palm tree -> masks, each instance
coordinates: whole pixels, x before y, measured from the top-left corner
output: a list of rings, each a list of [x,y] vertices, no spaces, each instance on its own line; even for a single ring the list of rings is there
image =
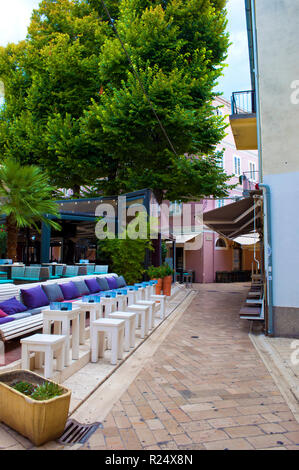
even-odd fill
[[[54,188],[49,185],[46,176],[41,169],[33,165],[22,165],[18,162],[12,159],[7,159],[0,167],[0,213],[6,215],[7,238],[7,257],[15,261],[17,257],[17,241],[19,229],[23,227],[34,227],[39,231],[38,222],[42,221],[56,229],[60,229],[59,224],[47,218],[47,215],[59,217],[59,212],[57,204],[52,199],[52,193]]]

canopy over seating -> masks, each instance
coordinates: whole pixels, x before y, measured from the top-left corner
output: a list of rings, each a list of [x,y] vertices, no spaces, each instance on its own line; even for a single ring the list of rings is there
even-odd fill
[[[252,196],[243,199],[236,202],[214,210],[204,213],[203,220],[205,225],[214,231],[224,236],[225,237],[233,240],[240,236],[252,233],[254,229],[259,230],[261,227],[261,206],[256,198]]]

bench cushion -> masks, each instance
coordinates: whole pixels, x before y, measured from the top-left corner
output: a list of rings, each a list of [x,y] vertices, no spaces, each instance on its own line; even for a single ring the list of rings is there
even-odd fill
[[[32,314],[29,311],[23,312],[12,315],[10,316],[16,320],[21,320],[19,319],[30,317],[31,315]]]
[[[3,318],[8,316],[7,313],[6,313],[2,310],[0,308],[0,318]]]
[[[53,284],[46,284],[42,286],[43,289],[46,295],[50,302],[59,302],[64,300],[64,296],[62,291],[59,285],[55,283]]]
[[[101,289],[99,283],[98,283],[96,278],[91,278],[93,279],[86,279],[85,282],[88,288],[90,293],[93,294],[100,292]]]
[[[27,307],[17,300],[16,297],[13,297],[0,303],[0,309],[4,311],[7,315],[11,315],[17,313],[23,312],[27,310]]]
[[[115,277],[110,277],[105,279],[107,280],[109,287],[109,289],[117,289],[118,287],[117,282]]]
[[[109,289],[109,285],[106,279],[107,278],[103,278],[97,277],[96,279],[100,287],[100,291],[108,291]]]
[[[9,322],[15,321],[15,320],[12,316],[8,316],[4,318],[0,318],[0,325],[2,325]]]
[[[80,296],[87,295],[90,293],[88,288],[84,280],[81,280],[77,281],[73,281],[78,290]]]
[[[120,276],[116,278],[117,288],[119,288],[126,287],[127,285],[125,280],[123,276]]]
[[[71,282],[60,284],[59,287],[61,288],[64,298],[64,300],[71,300],[79,297],[80,296],[77,288],[73,281],[69,281]]]
[[[21,295],[24,302],[28,309],[32,309],[44,306],[49,305],[49,301],[44,291],[41,286],[37,286],[29,289],[21,289]]]

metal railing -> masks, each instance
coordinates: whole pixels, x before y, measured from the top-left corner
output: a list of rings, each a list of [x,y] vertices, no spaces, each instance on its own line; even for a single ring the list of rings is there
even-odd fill
[[[231,100],[232,114],[252,114],[256,113],[256,95],[255,91],[249,90],[247,91],[233,92]]]
[[[255,170],[256,171],[252,171],[244,172],[242,176],[240,177],[240,181],[243,187],[243,192],[247,191],[246,192],[255,190],[258,183],[259,177],[259,171]]]

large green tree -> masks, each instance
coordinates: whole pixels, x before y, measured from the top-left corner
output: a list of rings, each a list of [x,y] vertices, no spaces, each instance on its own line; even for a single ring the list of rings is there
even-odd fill
[[[95,186],[97,191],[106,194],[124,192],[148,187],[153,190],[159,202],[165,199],[198,199],[212,194],[220,197],[225,195],[227,176],[218,165],[219,154],[215,150],[225,131],[224,121],[213,113],[214,87],[222,71],[228,45],[226,22],[225,0],[168,0],[160,1],[136,0],[104,1],[112,16],[111,23],[101,0],[43,0],[38,10],[34,12],[26,41],[0,50],[0,76],[5,85],[6,103],[0,115],[0,148],[5,155],[13,156],[26,163],[37,163],[48,172],[53,183],[62,187],[73,187],[77,192],[80,185]],[[118,38],[113,26],[117,28]]]

